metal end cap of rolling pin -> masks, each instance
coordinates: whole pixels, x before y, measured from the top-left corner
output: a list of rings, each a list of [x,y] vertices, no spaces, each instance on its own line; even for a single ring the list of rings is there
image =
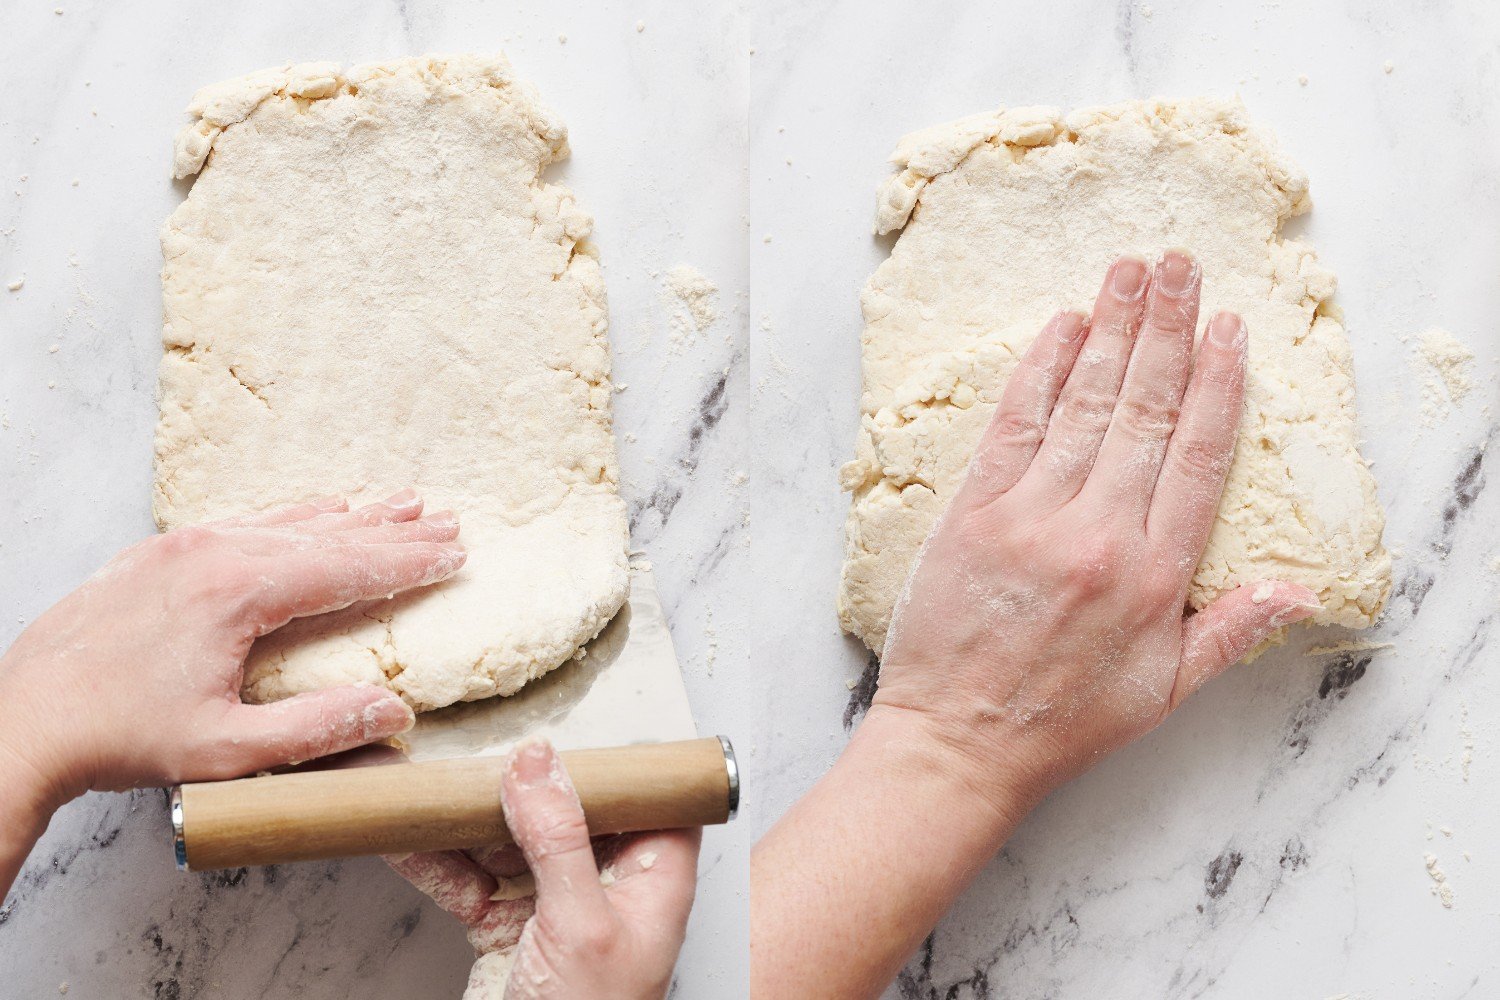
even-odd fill
[[[727,794],[728,802],[728,820],[732,820],[737,816],[740,800],[740,775],[734,750],[731,743],[727,737],[720,735],[718,738],[724,754],[728,786]]]
[[[184,817],[181,786],[174,786],[170,792],[170,815],[172,827],[175,863],[178,870],[185,871],[189,870],[184,829]]]

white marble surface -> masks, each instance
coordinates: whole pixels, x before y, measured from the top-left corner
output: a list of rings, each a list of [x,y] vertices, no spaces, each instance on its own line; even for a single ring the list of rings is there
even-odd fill
[[[1350,658],[1303,654],[1338,635],[1307,635],[1216,682],[1154,734],[1047,801],[974,884],[888,998],[1215,997],[1459,998],[1500,995],[1500,953],[1493,946],[1500,892],[1496,644],[1498,499],[1482,448],[1495,440],[1500,301],[1500,20],[1494,4],[1266,2],[1037,3],[813,4],[779,0],[759,5],[751,23],[751,203],[752,241],[751,355],[757,427],[797,427],[797,433],[762,437],[755,471],[753,563],[781,584],[756,590],[752,618],[769,624],[756,648],[757,671],[777,673],[762,695],[751,824],[765,828],[835,757],[868,689],[846,689],[867,667],[866,653],[837,630],[833,609],[846,504],[834,474],[853,446],[858,397],[859,289],[888,248],[867,234],[885,158],[903,132],[1004,104],[1089,105],[1136,96],[1238,93],[1310,173],[1316,210],[1298,225],[1336,272],[1354,346],[1363,424],[1398,559],[1396,597],[1373,638],[1395,647]],[[1442,324],[1479,352],[1476,390],[1448,421],[1423,427],[1407,335]],[[1435,853],[1456,895],[1450,911],[1435,898],[1423,859]]]
[[[63,1],[6,9],[0,64],[0,278],[27,277],[20,293],[0,292],[0,462],[0,642],[150,524],[147,499],[159,320],[157,227],[182,193],[165,179],[169,139],[197,85],[281,61],[503,47],[571,127],[575,159],[559,171],[595,215],[610,290],[623,470],[637,539],[655,562],[701,729],[736,737],[749,791],[741,822],[711,834],[677,996],[743,996],[746,843],[821,773],[842,745],[868,691],[867,655],[838,632],[832,611],[846,503],[833,474],[852,448],[858,393],[858,290],[888,248],[867,233],[885,157],[902,132],[999,104],[1082,104],[1148,94],[1239,93],[1311,174],[1317,209],[1300,227],[1338,274],[1354,345],[1368,449],[1388,508],[1400,590],[1376,638],[1396,644],[1367,658],[1306,657],[1311,634],[1214,684],[1164,728],[1045,803],[945,921],[890,997],[1475,997],[1495,994],[1500,801],[1493,792],[1500,683],[1492,674],[1498,513],[1480,448],[1494,437],[1500,290],[1500,18],[1485,4],[1205,3],[977,3],[763,2],[743,13],[728,4],[396,3],[132,5]],[[0,922],[0,995],[48,996],[66,979],[72,996],[456,997],[469,953],[453,923],[373,862],[298,866],[226,876],[178,876],[169,865],[160,795],[91,796],[58,816]],[[1478,350],[1480,387],[1447,422],[1423,427],[1407,335],[1441,324]],[[704,339],[672,352],[655,273],[686,260],[720,284],[725,317]],[[1452,911],[1435,899],[1422,861],[1434,852],[1456,892]]]
[[[25,275],[20,292],[0,291],[0,463],[0,644],[121,546],[150,532],[149,483],[160,321],[157,230],[184,190],[168,180],[171,140],[196,87],[272,64],[317,59],[355,61],[431,51],[503,50],[570,127],[574,159],[556,171],[593,213],[610,296],[616,379],[630,387],[617,397],[617,432],[635,542],[649,554],[669,613],[699,727],[749,742],[740,708],[752,700],[741,607],[731,583],[748,568],[745,486],[735,484],[748,436],[744,89],[749,66],[740,14],[724,3],[689,15],[665,0],[601,3],[564,10],[551,3],[360,2],[161,4],[58,1],[4,4],[0,56],[0,285]],[[173,871],[163,799],[155,793],[88,797],[59,814],[0,916],[0,997],[50,997],[67,981],[70,997],[457,998],[472,957],[459,926],[373,860],[192,876]],[[697,906],[678,970],[678,996],[739,996],[746,973],[746,822],[707,835]],[[657,274],[679,262],[692,263],[719,284],[722,319],[708,331],[674,348]]]

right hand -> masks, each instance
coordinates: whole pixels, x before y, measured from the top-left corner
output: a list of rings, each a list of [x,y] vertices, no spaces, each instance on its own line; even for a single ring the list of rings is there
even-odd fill
[[[506,760],[500,792],[506,823],[518,843],[520,858],[514,849],[433,852],[385,859],[400,874],[466,925],[479,957],[472,971],[463,1000],[660,1000],[667,994],[693,900],[701,829],[623,835],[591,843],[581,805],[560,758],[549,742],[535,741],[518,747]],[[493,900],[498,884],[518,876],[528,866],[535,881],[535,897]],[[601,864],[608,877],[601,883]]]
[[[1222,312],[1211,320],[1193,363],[1200,271],[1191,257],[1173,251],[1151,268],[1138,259],[1122,258],[1110,269],[1090,317],[1065,311],[1046,325],[1013,374],[961,487],[926,540],[892,618],[872,712],[905,717],[1002,813],[1024,812],[1049,791],[1158,724],[1183,700],[1282,626],[1317,611],[1316,595],[1300,585],[1273,581],[1247,583],[1195,614],[1184,615],[1186,592],[1210,534],[1235,446],[1245,379],[1246,329],[1238,316]]]

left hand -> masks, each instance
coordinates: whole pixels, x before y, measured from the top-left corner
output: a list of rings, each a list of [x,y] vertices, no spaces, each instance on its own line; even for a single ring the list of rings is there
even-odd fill
[[[624,835],[591,843],[578,797],[555,750],[545,740],[522,745],[506,761],[501,790],[502,809],[519,848],[435,852],[386,859],[395,870],[468,927],[470,941],[481,954],[472,971],[463,1000],[661,1000],[668,990],[693,898],[701,830],[695,829]],[[535,897],[493,899],[499,886],[516,887],[528,866],[535,883]]]

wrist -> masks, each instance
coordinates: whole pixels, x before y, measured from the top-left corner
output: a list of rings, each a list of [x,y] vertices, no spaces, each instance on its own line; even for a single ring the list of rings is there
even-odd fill
[[[880,699],[878,694],[860,730],[871,729],[870,736],[900,748],[899,752],[925,780],[945,785],[959,801],[979,801],[1002,839],[1060,783],[1050,765],[1051,755],[1040,751],[1019,734],[990,725],[983,720],[960,720]]]
[[[26,699],[8,691],[5,684],[0,684],[0,801],[9,810],[22,810],[21,818],[38,818],[43,829],[52,813],[88,790],[88,781],[74,776],[61,757],[47,749],[59,730],[49,724],[45,713],[29,708]]]

